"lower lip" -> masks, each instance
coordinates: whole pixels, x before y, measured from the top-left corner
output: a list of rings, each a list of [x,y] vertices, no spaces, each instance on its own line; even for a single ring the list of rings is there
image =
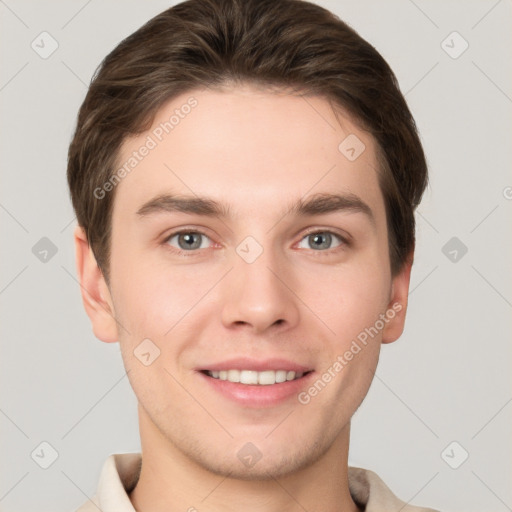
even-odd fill
[[[288,400],[294,396],[296,400],[298,394],[308,385],[314,373],[313,371],[300,378],[292,381],[288,381],[271,385],[249,385],[231,382],[226,380],[222,380],[211,377],[201,372],[199,374],[215,391],[245,407],[256,407],[263,408],[276,406]]]

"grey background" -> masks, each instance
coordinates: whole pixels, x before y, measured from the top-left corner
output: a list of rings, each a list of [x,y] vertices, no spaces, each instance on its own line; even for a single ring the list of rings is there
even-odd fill
[[[378,49],[394,70],[419,127],[430,166],[431,185],[417,213],[418,238],[406,331],[398,342],[383,347],[380,364],[368,396],[354,417],[349,463],[376,471],[399,497],[414,504],[431,506],[445,511],[512,511],[512,444],[511,327],[512,289],[510,219],[512,206],[511,145],[512,79],[511,1],[325,1],[319,3],[335,12]],[[0,276],[1,335],[0,470],[0,511],[72,511],[94,494],[101,467],[109,453],[140,451],[136,401],[125,374],[117,344],[104,344],[95,339],[82,306],[76,278],[72,237],[74,218],[65,182],[66,153],[78,110],[95,67],[115,45],[153,16],[174,3],[169,1],[0,0],[1,66],[0,70],[1,170],[0,218],[2,242]],[[43,30],[49,32],[60,46],[48,59],[42,59],[30,46]],[[470,46],[458,59],[448,56],[441,43],[456,30]],[[442,248],[454,236],[469,249],[454,262],[453,247]],[[47,470],[39,466],[52,452],[39,443],[48,442],[59,456]],[[58,251],[40,260],[48,241],[39,242],[46,236]],[[465,450],[470,456],[457,470],[447,465],[460,463]],[[460,50],[461,40],[444,43]],[[34,450],[45,457],[30,457]]]

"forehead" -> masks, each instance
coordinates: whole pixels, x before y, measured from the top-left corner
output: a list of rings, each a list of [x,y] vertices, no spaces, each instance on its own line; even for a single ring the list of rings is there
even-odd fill
[[[144,133],[125,140],[118,155],[116,169],[124,168],[126,172],[115,189],[114,215],[132,216],[141,205],[153,196],[169,193],[210,197],[226,204],[235,215],[275,215],[281,201],[288,203],[296,199],[319,193],[340,193],[357,195],[370,205],[376,217],[384,214],[384,205],[378,182],[375,140],[340,111],[335,112],[327,100],[321,97],[293,95],[284,91],[269,92],[246,85],[223,90],[192,90],[175,98],[159,109],[151,127]]]

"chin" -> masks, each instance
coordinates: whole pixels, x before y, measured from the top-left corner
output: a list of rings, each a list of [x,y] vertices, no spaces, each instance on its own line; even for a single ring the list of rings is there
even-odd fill
[[[261,442],[241,441],[231,440],[221,452],[211,453],[211,446],[216,444],[212,443],[198,450],[193,450],[186,454],[204,469],[219,476],[250,481],[267,481],[288,476],[312,465],[326,453],[329,448],[329,443],[324,439],[324,444],[314,443],[310,444],[294,440],[291,445],[285,446],[282,440],[272,443],[262,438]],[[292,437],[288,437],[287,441],[289,444]]]

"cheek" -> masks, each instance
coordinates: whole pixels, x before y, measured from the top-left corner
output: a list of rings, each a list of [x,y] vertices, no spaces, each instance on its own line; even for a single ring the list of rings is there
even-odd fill
[[[130,338],[130,343],[135,344],[146,338],[162,341],[172,338],[173,330],[180,331],[190,323],[201,307],[205,297],[222,275],[221,269],[218,272],[210,267],[197,265],[176,265],[172,267],[164,262],[152,262],[134,261],[138,258],[117,258],[116,274],[112,276],[115,285],[114,298],[116,317],[126,328],[130,335],[124,337]]]
[[[371,264],[362,262],[354,265],[341,266],[337,268],[324,269],[308,279],[301,280],[300,290],[298,294],[322,322],[330,328],[331,333],[341,346],[366,328],[371,326],[386,309],[391,288],[391,278],[383,270],[379,263]]]
[[[116,318],[127,330],[120,329],[119,339],[121,354],[132,387],[141,402],[163,413],[168,404],[157,397],[180,396],[180,387],[173,378],[173,376],[180,381],[185,377],[181,372],[184,366],[184,358],[190,349],[191,341],[198,332],[200,321],[199,315],[204,317],[205,299],[201,300],[218,279],[211,271],[201,271],[184,266],[171,269],[156,265],[130,265],[130,261],[126,260],[117,266],[116,285],[114,299],[116,310]]]

